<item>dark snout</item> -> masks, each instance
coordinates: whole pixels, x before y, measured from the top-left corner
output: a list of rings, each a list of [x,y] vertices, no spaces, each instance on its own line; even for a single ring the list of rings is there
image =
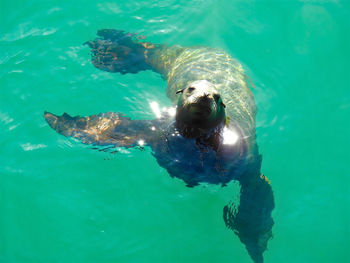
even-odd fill
[[[200,118],[204,119],[209,118],[209,117],[212,113],[212,112],[216,110],[216,107],[214,99],[208,94],[202,94],[202,95],[195,97],[193,101],[187,105],[188,114],[191,115],[194,119]]]
[[[196,93],[189,97],[186,102],[181,105],[177,110],[177,121],[181,121],[183,123],[187,125],[194,126],[200,128],[206,128],[215,125],[214,123],[216,118],[217,108],[216,103],[212,95],[208,93]]]

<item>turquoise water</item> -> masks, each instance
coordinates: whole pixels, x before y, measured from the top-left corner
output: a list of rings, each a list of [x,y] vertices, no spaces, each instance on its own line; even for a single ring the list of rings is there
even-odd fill
[[[88,115],[110,111],[118,111],[136,119],[153,119],[149,103],[156,100],[161,106],[171,106],[165,94],[166,83],[156,73],[148,71],[123,76],[98,70],[91,65],[89,49],[81,43],[94,38],[97,30],[103,28],[117,28],[145,35],[150,42],[186,45],[202,45],[222,48],[241,61],[255,86],[254,92],[258,108],[257,123],[258,142],[263,158],[262,172],[270,179],[275,195],[276,207],[273,213],[275,222],[274,237],[269,243],[269,250],[264,253],[266,262],[350,262],[350,170],[349,166],[350,62],[350,2],[344,1],[172,1],[148,1],[5,1],[0,3],[0,262],[251,262],[246,250],[232,231],[227,229],[222,218],[222,208],[231,197],[236,185],[232,184],[224,188],[214,186],[187,188],[181,180],[172,178],[156,162],[147,148],[143,151],[132,149],[113,154],[95,150],[74,140],[59,135],[48,126],[42,116],[45,110],[60,114],[67,112],[73,115]]]

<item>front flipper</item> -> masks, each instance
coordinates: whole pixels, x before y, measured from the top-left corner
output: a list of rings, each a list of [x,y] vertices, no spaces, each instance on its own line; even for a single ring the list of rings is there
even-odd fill
[[[139,42],[137,39],[135,34],[128,33],[121,30],[108,29],[98,30],[97,34],[99,37],[92,41],[88,41],[84,44],[88,45],[91,49],[91,59],[92,63],[95,67],[105,71],[114,72],[120,72],[121,74],[132,73],[136,73],[143,70],[152,69],[146,62],[147,50],[153,48],[154,46],[148,43]]]
[[[131,147],[139,145],[149,144],[155,139],[155,134],[152,130],[152,121],[144,120],[132,120],[119,113],[110,112],[84,117],[72,117],[65,112],[61,117],[48,112],[44,112],[44,117],[50,126],[59,133],[65,136],[77,138],[86,144],[103,145],[113,145],[119,147]]]

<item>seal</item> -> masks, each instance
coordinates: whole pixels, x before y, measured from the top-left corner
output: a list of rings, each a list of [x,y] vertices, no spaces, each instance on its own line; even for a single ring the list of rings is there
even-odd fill
[[[166,91],[167,95],[173,103],[174,108],[163,111],[158,110],[157,118],[153,120],[133,120],[118,112],[110,112],[84,117],[72,117],[65,112],[61,117],[45,111],[44,117],[51,127],[62,135],[77,138],[84,143],[103,146],[124,147],[149,146],[159,165],[167,170],[170,176],[179,178],[185,182],[188,187],[193,187],[204,183],[225,185],[232,180],[237,180],[241,187],[239,204],[232,202],[224,207],[223,216],[226,226],[234,231],[245,246],[254,262],[263,262],[263,254],[272,235],[273,220],[271,214],[274,207],[274,200],[270,182],[260,171],[262,158],[259,153],[256,141],[255,126],[256,108],[253,95],[247,84],[244,71],[239,62],[220,49],[204,47],[186,47],[140,42],[135,35],[119,30],[106,29],[98,31],[97,39],[84,43],[91,48],[92,64],[102,70],[124,74],[135,73],[144,70],[152,70],[160,74],[168,83]]]

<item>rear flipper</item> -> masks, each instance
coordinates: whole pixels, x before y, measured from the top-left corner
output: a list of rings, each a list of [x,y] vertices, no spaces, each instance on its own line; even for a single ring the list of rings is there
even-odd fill
[[[44,117],[50,126],[59,133],[68,137],[68,136],[76,138],[86,144],[103,145],[113,145],[117,147],[132,147],[140,145],[150,144],[153,140],[154,134],[151,129],[152,121],[142,120],[132,120],[119,113],[110,112],[84,117],[78,117],[80,116],[72,117],[65,113],[61,116],[58,116],[48,112],[44,112]]]
[[[255,263],[263,263],[263,253],[267,248],[267,244],[272,235],[272,227],[274,222],[271,216],[271,213],[274,207],[274,202],[273,193],[269,182],[265,176],[256,176],[240,183],[241,187],[240,203],[238,209],[233,204],[225,206],[224,211],[224,220],[228,228],[232,229],[246,247],[249,254]]]
[[[102,29],[97,32],[98,38],[92,41],[89,41],[83,44],[87,45],[91,48],[92,56],[92,64],[96,67],[102,70],[112,72],[120,72],[121,74],[132,73],[136,73],[139,71],[151,69],[151,68],[146,62],[146,60],[148,49],[153,49],[154,45],[147,43],[138,42],[135,34],[127,33],[121,30],[107,29]]]

